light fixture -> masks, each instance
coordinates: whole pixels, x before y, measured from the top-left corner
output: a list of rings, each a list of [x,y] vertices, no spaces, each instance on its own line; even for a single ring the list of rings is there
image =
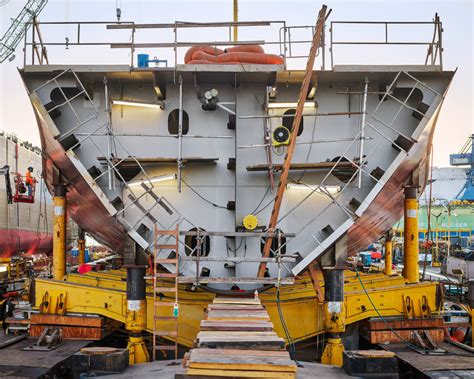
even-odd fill
[[[316,86],[312,86],[312,87],[309,92],[307,96],[308,101],[309,100],[313,100],[315,98],[316,90],[317,89]]]
[[[267,104],[269,109],[284,108],[296,108],[297,106],[297,102],[287,102],[279,103],[275,102],[271,102]],[[304,105],[305,108],[316,107],[316,103],[313,101],[308,101],[310,102],[305,102]]]
[[[146,102],[127,100],[112,100],[112,104],[115,105],[121,105],[139,107],[155,108],[160,109],[164,109],[164,107],[163,103]]]
[[[328,186],[308,185],[300,183],[288,183],[287,185],[287,189],[299,190],[314,191],[324,194],[328,193],[332,195],[339,193],[341,191],[341,187],[339,186]]]
[[[159,176],[150,178],[150,180],[145,179],[134,182],[128,184],[129,187],[132,187],[141,186],[143,182],[145,185],[151,182],[152,183],[162,182],[164,181],[173,180],[177,178],[176,174],[167,174]]]

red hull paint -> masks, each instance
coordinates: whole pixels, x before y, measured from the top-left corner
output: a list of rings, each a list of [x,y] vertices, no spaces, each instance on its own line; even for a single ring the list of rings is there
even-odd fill
[[[397,169],[374,200],[363,214],[348,231],[348,255],[353,255],[367,248],[370,243],[379,238],[397,222],[403,216],[404,210],[404,185],[409,184],[414,176],[419,178],[420,192],[424,189],[429,168],[429,156],[430,148],[438,116],[442,106],[442,102],[433,116],[429,121],[415,145],[410,150],[409,154]]]
[[[54,184],[58,183],[58,172],[60,172],[62,182],[66,181],[68,183],[67,202],[67,207],[68,215],[84,230],[90,232],[94,239],[115,251],[121,252],[127,235],[123,228],[107,210],[71,161],[60,144],[54,137],[43,116],[40,111],[36,108],[34,103],[32,103],[37,122],[39,129],[43,153],[43,174],[50,193],[54,194]]]
[[[50,255],[52,251],[53,237],[52,233],[38,235],[36,231],[12,230],[0,229],[0,257],[9,257],[21,253],[33,254],[44,253]]]

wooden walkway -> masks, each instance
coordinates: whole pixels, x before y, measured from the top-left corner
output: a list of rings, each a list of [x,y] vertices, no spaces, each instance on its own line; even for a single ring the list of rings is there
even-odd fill
[[[274,332],[268,313],[258,300],[251,298],[224,298],[216,297],[208,309],[207,318],[201,322],[201,329],[195,342],[195,347],[185,357],[183,364],[187,373],[179,378],[220,377],[269,378],[296,378],[297,365],[290,359],[289,353],[285,349],[285,341]]]

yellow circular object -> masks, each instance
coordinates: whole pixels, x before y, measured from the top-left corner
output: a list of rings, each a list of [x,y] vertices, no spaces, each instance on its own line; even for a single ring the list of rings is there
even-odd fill
[[[254,230],[258,225],[258,220],[256,216],[251,214],[248,215],[243,218],[243,226],[248,230]]]

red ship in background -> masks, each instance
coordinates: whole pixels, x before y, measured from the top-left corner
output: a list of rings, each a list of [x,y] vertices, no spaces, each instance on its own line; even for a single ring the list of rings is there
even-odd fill
[[[21,141],[15,136],[0,132],[0,167],[9,166],[10,170],[9,176],[14,192],[15,190],[14,179],[17,173],[24,175],[28,167],[34,167],[33,176],[37,179],[36,190],[33,196],[32,202],[14,202],[10,204],[6,178],[0,176],[0,257],[10,257],[21,253],[32,254],[44,253],[49,255],[52,251],[53,230],[52,217],[52,199],[41,178],[42,164],[41,150],[27,142]]]

